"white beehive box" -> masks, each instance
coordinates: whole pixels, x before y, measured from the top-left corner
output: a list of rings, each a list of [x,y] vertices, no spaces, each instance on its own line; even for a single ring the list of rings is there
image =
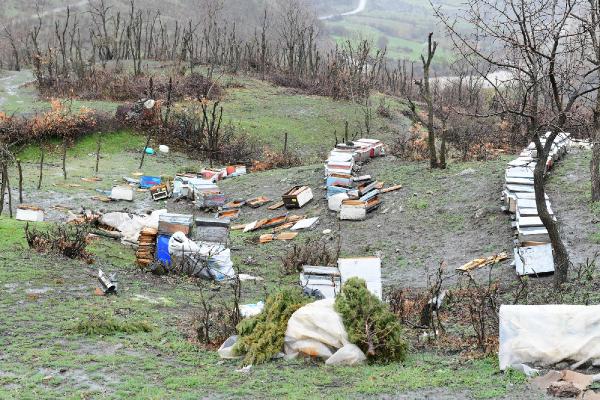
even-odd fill
[[[349,279],[353,277],[357,277],[365,280],[368,290],[381,300],[382,296],[381,269],[381,259],[378,257],[359,257],[357,258],[342,258],[338,259],[338,266],[342,280],[342,285]]]
[[[114,200],[118,200],[133,201],[133,188],[129,186],[115,186],[114,188],[113,186],[111,193],[110,198]]]
[[[16,220],[32,222],[44,222],[44,212],[41,208],[25,206],[21,206],[17,208],[16,215]]]

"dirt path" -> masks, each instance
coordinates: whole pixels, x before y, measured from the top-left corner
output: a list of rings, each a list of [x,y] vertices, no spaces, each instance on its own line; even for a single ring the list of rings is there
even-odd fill
[[[359,0],[359,2],[358,6],[354,9],[350,11],[338,14],[335,14],[319,17],[320,20],[326,20],[334,18],[340,16],[348,16],[357,14],[363,12],[367,6],[368,0]]]

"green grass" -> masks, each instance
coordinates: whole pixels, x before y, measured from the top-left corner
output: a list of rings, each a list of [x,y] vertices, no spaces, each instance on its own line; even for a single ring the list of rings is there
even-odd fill
[[[283,150],[284,134],[288,133],[288,148],[293,149],[303,155],[306,161],[320,162],[335,142],[334,132],[339,140],[343,137],[345,122],[349,123],[349,133],[351,137],[364,130],[364,112],[362,106],[352,102],[343,100],[337,101],[327,97],[302,95],[293,90],[277,87],[269,83],[244,76],[225,75],[220,82],[224,87],[234,82],[236,87],[227,88],[225,96],[221,103],[224,109],[223,122],[233,124],[238,131],[247,133],[252,137],[278,151]],[[399,114],[405,106],[397,99],[374,92],[371,102],[373,121],[370,136],[382,139],[391,138],[396,130],[408,128],[408,121]],[[0,103],[0,111],[28,115],[49,110],[49,103],[36,98],[35,88],[28,86],[17,89],[15,95],[7,96],[4,104]],[[92,102],[74,100],[71,109],[76,110],[83,106],[105,112],[114,113],[119,103],[96,101]],[[71,156],[83,156],[95,151],[97,138],[93,135],[84,139],[85,146],[79,146],[82,152],[77,154],[70,152]],[[116,137],[102,146],[129,146],[141,147],[140,140],[133,141],[125,132],[118,139],[126,139],[120,144]],[[390,108],[395,118],[387,119],[379,116],[376,110],[382,98]],[[39,151],[30,148],[20,156],[25,159],[30,160],[37,158]],[[21,75],[32,77],[30,72],[25,71],[13,79],[24,79]],[[60,144],[55,141],[50,144],[56,148]],[[157,73],[167,73],[160,69]],[[4,95],[0,91],[0,98]]]
[[[398,364],[335,368],[308,361],[276,361],[253,367],[249,373],[236,373],[237,362],[221,361],[215,351],[201,348],[188,340],[191,316],[199,307],[199,287],[185,278],[160,278],[139,272],[133,264],[133,250],[109,239],[93,240],[89,247],[96,263],[90,265],[78,260],[68,260],[29,251],[23,237],[23,223],[1,217],[0,222],[0,311],[3,353],[0,381],[0,398],[186,398],[210,397],[237,398],[363,398],[414,392],[418,398],[420,391],[437,389],[444,392],[468,393],[477,398],[500,397],[523,387],[520,376],[499,374],[495,358],[467,361],[455,355],[412,349],[404,365]],[[92,209],[106,206],[88,201],[98,187],[110,187],[113,181],[137,168],[139,153],[128,150],[143,145],[143,137],[119,132],[106,135],[101,169],[102,183],[84,184],[79,176],[90,176],[95,159],[87,155],[95,150],[95,137],[83,138],[69,152],[69,183],[82,184],[77,188],[61,187],[59,152],[48,154],[43,194],[48,192],[55,202],[57,196],[67,196],[69,204],[80,204]],[[426,200],[429,207],[406,212],[406,219],[442,205],[441,192],[450,197],[444,180],[466,168],[474,168],[483,177],[502,173],[503,164],[501,160],[488,164],[480,163],[452,164],[448,172],[428,171],[424,163],[387,163],[377,170],[377,176],[389,183],[403,183],[410,197],[415,192]],[[258,246],[246,242],[253,235],[234,231],[231,236],[234,262],[243,272],[266,278],[264,285],[247,283],[244,287],[243,304],[263,300],[266,292],[296,283],[297,275],[279,276],[279,257],[290,247],[284,242]],[[235,186],[241,192],[281,181],[282,177],[322,173],[321,165],[310,165],[286,171],[276,170],[223,182],[223,187]],[[181,165],[194,164],[188,158],[172,153],[148,158],[144,170],[150,173],[171,173]],[[119,274],[119,293],[115,296],[95,296],[97,268]],[[25,149],[21,156],[25,161],[26,188],[33,190],[37,168],[36,149]],[[403,271],[420,263],[412,255],[397,254],[398,265]],[[394,246],[389,240],[364,242],[369,252]],[[90,324],[89,315],[105,316],[117,324]],[[320,229],[301,235],[321,237]],[[135,325],[145,320],[152,330]],[[450,214],[443,219],[460,221]],[[119,208],[131,206],[121,203],[113,206]],[[426,251],[419,248],[413,252],[419,254]],[[353,256],[362,249],[353,248]]]
[[[391,1],[381,0],[368,3],[366,10],[358,14],[324,21],[325,26],[329,31],[332,38],[339,43],[343,43],[349,40],[354,41],[365,39],[369,40],[378,48],[382,39],[385,40],[387,51],[386,56],[396,59],[403,59],[419,62],[421,54],[425,51],[427,36],[429,32],[436,32],[436,40],[441,43],[433,63],[443,63],[453,58],[450,43],[444,40],[439,31],[439,24],[428,2],[409,0]],[[455,12],[461,1],[450,0],[443,3],[445,12]],[[338,6],[334,7],[337,12],[346,11],[352,8],[352,4],[342,7]]]
[[[284,135],[287,131],[289,138],[288,146],[307,155],[323,157],[325,151],[331,148],[335,142],[334,131],[339,139],[343,137],[345,121],[349,123],[350,136],[356,133],[362,126],[364,120],[363,107],[348,101],[338,101],[325,97],[297,94],[261,81],[253,80],[245,83],[245,88],[229,89],[223,102],[225,123],[230,121],[241,130],[246,131],[262,142],[266,143],[276,150],[282,150]],[[373,99],[373,136],[381,138],[390,131],[395,122],[379,117],[375,111],[382,95],[375,95]],[[398,111],[403,106],[393,98],[385,97],[393,111]],[[407,123],[402,120],[401,124]]]
[[[235,362],[221,362],[214,351],[206,350],[188,342],[181,329],[188,321],[190,307],[198,307],[197,287],[184,280],[172,282],[133,274],[126,270],[120,270],[120,291],[117,296],[101,297],[92,295],[95,280],[88,275],[89,267],[73,260],[65,260],[31,253],[14,244],[2,243],[0,283],[6,289],[0,300],[3,331],[11,339],[3,344],[4,359],[0,379],[0,398],[152,398],[193,398],[204,397],[245,398],[252,397],[305,399],[320,398],[358,398],[439,388],[445,391],[470,392],[476,398],[492,398],[505,395],[524,383],[520,375],[497,373],[497,359],[490,358],[474,361],[463,361],[455,356],[411,351],[405,364],[369,365],[358,367],[328,367],[320,363],[281,360],[254,367],[247,374],[235,372],[238,366]],[[111,324],[90,322],[89,315],[106,317]],[[140,295],[154,300],[169,295],[169,303],[140,300]],[[34,288],[44,288],[38,295],[25,295]],[[22,227],[11,222],[13,233]],[[1,219],[0,226],[5,227],[6,219]],[[103,259],[109,259],[112,255],[106,252]]]
[[[135,333],[152,331],[152,326],[146,321],[131,321],[119,319],[107,314],[89,314],[86,319],[80,320],[74,328],[74,331],[81,334],[90,335],[113,335],[121,333],[131,334]]]

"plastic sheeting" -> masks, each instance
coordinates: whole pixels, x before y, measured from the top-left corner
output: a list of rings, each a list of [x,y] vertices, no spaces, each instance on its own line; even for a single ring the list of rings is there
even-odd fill
[[[143,216],[133,215],[121,212],[113,212],[104,214],[100,219],[100,223],[111,227],[118,230],[122,235],[122,242],[125,244],[137,244],[140,232],[144,227],[158,229],[159,215],[167,212],[167,209],[153,211],[150,215]]]
[[[293,314],[288,322],[284,345],[286,357],[291,358],[295,357],[299,354],[303,354],[324,359],[330,365],[355,365],[363,361],[367,358],[360,349],[349,342],[347,334],[340,315],[334,309],[334,299],[323,299],[303,306]]]
[[[499,339],[499,355],[500,369],[504,371],[508,367],[525,363],[540,365],[552,365],[562,361],[583,362],[590,360],[600,359],[600,305],[593,306],[573,305],[501,305],[500,310]]]
[[[189,239],[181,232],[175,232],[169,241],[169,253],[171,256],[187,258],[191,262],[196,265],[194,270],[191,275],[207,278],[213,278],[216,280],[222,280],[235,277],[235,273],[231,259],[231,253],[229,249],[217,244],[197,243]]]
[[[360,364],[366,361],[366,355],[356,345],[352,344],[346,344],[324,362],[328,365],[351,365],[349,366]]]

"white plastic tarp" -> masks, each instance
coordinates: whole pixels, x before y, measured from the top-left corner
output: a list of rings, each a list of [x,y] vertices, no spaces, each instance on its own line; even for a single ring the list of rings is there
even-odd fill
[[[105,214],[99,219],[101,223],[118,230],[122,235],[122,243],[137,243],[140,233],[143,228],[151,228],[158,229],[159,215],[167,212],[167,210],[165,209],[153,211],[150,215],[143,216],[133,215],[121,212],[113,212]]]
[[[198,268],[193,274],[205,277],[213,277],[218,280],[233,278],[235,274],[230,250],[219,244],[211,244],[201,242],[197,243],[187,238],[183,232],[176,232],[171,236],[168,246],[169,254],[173,256],[178,256],[186,258],[196,263]]]
[[[500,369],[525,363],[539,365],[551,365],[564,361],[577,362],[600,359],[600,305],[585,306],[581,305],[501,305],[499,319],[499,359]]]
[[[347,334],[340,315],[334,309],[334,299],[324,299],[307,304],[294,312],[288,322],[285,338],[285,352],[288,357],[293,357],[300,353],[325,359],[329,358],[333,354],[333,350],[338,349],[349,343]]]

